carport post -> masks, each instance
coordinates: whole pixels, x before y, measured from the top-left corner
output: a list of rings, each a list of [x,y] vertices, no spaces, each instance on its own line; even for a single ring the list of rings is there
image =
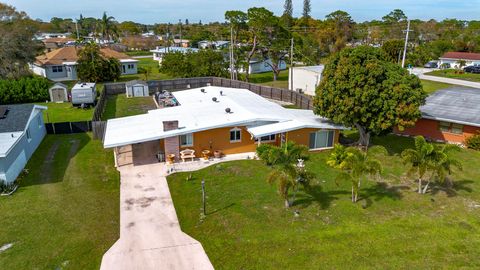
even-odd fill
[[[118,163],[117,156],[118,149],[119,148],[115,147],[113,153],[114,151],[114,163],[116,168],[118,167]]]

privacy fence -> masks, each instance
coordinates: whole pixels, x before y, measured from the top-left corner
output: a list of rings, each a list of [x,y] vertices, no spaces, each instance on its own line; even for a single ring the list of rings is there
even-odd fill
[[[245,82],[215,77],[202,77],[198,78],[190,78],[155,81],[148,81],[150,95],[163,90],[172,91],[177,91],[195,88],[210,86],[226,87],[233,88],[246,89],[266,98],[294,104],[297,107],[303,109],[313,109],[313,103],[311,97],[303,94],[285,89],[259,85]],[[90,125],[90,131],[92,131],[95,139],[103,140],[106,128],[106,121],[102,121],[102,117],[105,107],[107,97],[113,95],[124,94],[126,90],[125,82],[119,83],[106,83],[96,106]]]
[[[92,131],[92,122],[90,121],[80,121],[78,122],[67,122],[51,123],[47,123],[45,124],[46,130],[48,134],[62,134],[83,133]]]

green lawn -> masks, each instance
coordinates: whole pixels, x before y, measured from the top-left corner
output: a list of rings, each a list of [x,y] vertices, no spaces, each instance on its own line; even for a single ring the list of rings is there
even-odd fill
[[[152,52],[148,51],[128,51],[124,53],[127,55],[132,56],[152,56]]]
[[[284,70],[282,71],[281,71],[277,79],[277,81],[273,81],[273,72],[268,72],[256,74],[251,74],[250,77],[250,82],[252,83],[259,84],[267,86],[282,88],[288,89],[288,70]]]
[[[112,152],[103,150],[102,141],[93,141],[87,133],[76,135],[48,135],[42,143],[26,167],[30,173],[20,180],[20,188],[10,197],[0,197],[0,246],[13,242],[12,247],[0,254],[0,269],[98,269],[103,255],[115,242],[119,237],[119,173],[114,169]]]
[[[480,269],[478,250],[480,243],[480,208],[474,206],[480,204],[480,168],[480,153],[464,149],[457,156],[463,161],[464,171],[454,175],[455,186],[449,190],[435,185],[433,194],[421,195],[414,192],[416,184],[408,177],[398,155],[406,146],[412,146],[412,139],[390,136],[382,138],[374,138],[373,143],[384,145],[391,155],[383,159],[384,171],[379,182],[370,181],[362,184],[359,203],[353,204],[350,200],[350,184],[345,182],[335,183],[334,179],[338,172],[325,164],[328,152],[314,154],[306,167],[317,176],[310,191],[300,190],[292,209],[285,210],[274,186],[270,186],[265,180],[270,170],[259,161],[250,160],[231,162],[212,166],[192,174],[192,180],[185,180],[190,173],[177,173],[167,178],[182,230],[201,242],[216,269],[425,269]],[[207,204],[207,218],[201,218],[201,179],[206,180]],[[300,211],[297,218],[293,213],[294,209]]]
[[[93,106],[87,109],[82,109],[77,107],[73,107],[71,103],[67,102],[61,103],[56,103],[51,102],[47,103],[35,103],[39,105],[48,107],[48,109],[44,111],[43,116],[45,123],[68,122],[83,121],[87,121],[91,120],[93,115],[94,110]]]
[[[146,113],[149,110],[156,109],[156,107],[152,97],[141,97],[127,98],[125,94],[115,95],[107,96],[107,101],[104,113],[102,118],[105,120],[122,117],[137,115]]]
[[[431,81],[425,80],[421,80],[423,88],[429,94],[441,89],[447,88],[452,86],[454,85],[444,83]]]
[[[173,77],[169,75],[162,73],[160,73],[159,68],[158,61],[156,61],[151,58],[143,58],[139,59],[135,59],[139,61],[138,64],[138,68],[142,67],[146,68],[149,67],[152,73],[148,76],[148,80],[163,80],[172,79]],[[124,75],[120,77],[119,81],[141,80],[145,80],[145,76],[142,74],[136,74],[132,75]]]
[[[468,80],[466,81],[480,82],[480,74],[466,73],[461,73],[457,70],[453,69],[449,69],[445,70],[438,70],[427,73],[424,75],[430,75],[455,79]]]

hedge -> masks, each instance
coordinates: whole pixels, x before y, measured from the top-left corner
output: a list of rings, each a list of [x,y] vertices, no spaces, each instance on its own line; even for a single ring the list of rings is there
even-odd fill
[[[50,86],[50,82],[46,78],[38,77],[26,77],[16,80],[0,80],[0,104],[10,104],[23,103],[42,102],[48,100],[49,98],[48,90]]]

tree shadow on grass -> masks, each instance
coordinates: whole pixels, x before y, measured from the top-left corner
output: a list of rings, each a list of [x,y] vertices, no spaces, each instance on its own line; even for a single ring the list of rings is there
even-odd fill
[[[377,202],[385,198],[389,198],[395,200],[399,200],[403,197],[402,192],[403,190],[407,190],[411,189],[407,186],[402,185],[390,186],[384,182],[377,182],[374,186],[360,190],[360,197],[359,202],[363,200],[362,205],[365,209],[369,207],[373,204],[373,201]]]
[[[301,192],[297,193],[296,200],[292,204],[292,206],[296,206],[302,208],[306,208],[315,203],[319,205],[321,209],[328,209],[333,201],[338,199],[338,195],[344,195],[349,194],[349,192],[340,190],[330,191],[324,191],[320,185],[313,185]]]
[[[463,180],[461,181],[452,181],[450,185],[446,185],[434,184],[431,189],[431,193],[432,195],[436,195],[441,192],[445,192],[445,194],[449,197],[453,197],[457,196],[459,191],[465,191],[469,193],[473,193],[473,189],[469,186],[475,182],[471,180]]]

